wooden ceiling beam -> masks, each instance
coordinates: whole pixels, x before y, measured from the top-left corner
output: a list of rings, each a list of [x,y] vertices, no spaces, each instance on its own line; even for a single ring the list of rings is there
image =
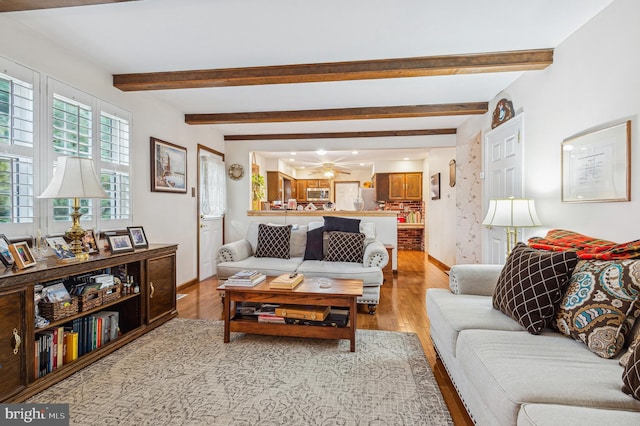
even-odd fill
[[[0,12],[10,12],[32,10],[69,7],[92,5],[134,1],[139,1],[137,0],[2,0],[0,3]]]
[[[395,118],[405,118],[484,114],[488,109],[488,102],[468,103],[400,106],[369,107],[313,110],[277,111],[227,113],[199,114],[185,114],[185,120],[186,124],[215,124],[293,122],[314,121],[349,120]]]
[[[255,85],[340,81],[431,76],[446,75],[537,70],[544,69],[553,63],[553,49],[532,50],[423,57],[324,63],[200,70],[141,73],[129,74],[117,74],[112,77],[114,86],[124,91],[135,91]]]
[[[227,135],[223,136],[225,141],[262,140],[293,140],[316,139],[332,139],[355,138],[395,137],[402,136],[422,136],[445,135],[456,134],[456,128],[445,128],[443,129],[429,129],[407,130],[377,131],[343,132],[317,133],[274,134]]]

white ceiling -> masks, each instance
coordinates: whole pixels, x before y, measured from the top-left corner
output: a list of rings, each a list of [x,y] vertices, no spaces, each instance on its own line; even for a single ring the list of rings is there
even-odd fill
[[[85,58],[113,74],[330,62],[549,48],[555,47],[613,0],[326,0],[315,2],[291,0],[143,0],[122,3],[20,12],[11,12],[10,16],[49,38],[57,40],[73,53]],[[522,73],[520,72],[393,79],[174,90],[147,92],[184,113],[217,113],[456,103],[490,101]],[[467,116],[448,117],[253,124],[225,124],[214,126],[224,135],[456,128],[466,120]]]

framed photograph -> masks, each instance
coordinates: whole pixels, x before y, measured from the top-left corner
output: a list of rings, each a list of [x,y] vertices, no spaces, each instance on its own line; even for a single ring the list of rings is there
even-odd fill
[[[94,230],[86,230],[84,237],[82,239],[83,251],[89,254],[94,254],[99,253],[99,248],[98,248],[96,236]]]
[[[0,234],[0,260],[4,266],[8,268],[13,266],[14,260],[12,255],[9,249],[10,242],[4,234]]]
[[[72,252],[68,243],[63,236],[59,235],[51,235],[47,236],[46,240],[48,244],[51,248],[57,257],[62,260],[69,260],[77,258],[73,252]]]
[[[36,261],[27,243],[28,242],[17,242],[19,243],[9,244],[9,250],[12,255],[16,266],[20,269],[24,269],[36,265]]]
[[[187,149],[180,146],[151,137],[150,139],[151,147],[151,191],[156,192],[162,192],[187,193],[186,179],[187,173]]]
[[[599,127],[565,139],[561,144],[562,166],[562,177],[561,198],[562,202],[603,202],[630,201],[630,188],[631,160],[630,156],[631,134],[631,121],[625,121],[614,124]]]
[[[430,179],[430,188],[431,200],[439,200],[440,198],[440,173],[435,173],[437,174],[432,175]]]
[[[145,234],[142,226],[137,226],[135,227],[127,227],[130,236],[133,243],[134,248],[148,248],[149,244]]]
[[[129,234],[116,234],[114,235],[107,235],[106,238],[110,249],[112,254],[134,251],[134,247],[131,238]]]

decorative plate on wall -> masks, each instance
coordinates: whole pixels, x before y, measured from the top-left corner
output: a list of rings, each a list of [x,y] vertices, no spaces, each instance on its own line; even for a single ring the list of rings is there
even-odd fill
[[[504,98],[497,103],[492,115],[492,120],[491,127],[492,129],[502,124],[510,119],[514,117],[514,110],[513,105],[511,101]]]
[[[228,174],[231,179],[235,180],[239,180],[244,174],[244,170],[242,166],[238,164],[233,164],[229,167],[228,172]]]

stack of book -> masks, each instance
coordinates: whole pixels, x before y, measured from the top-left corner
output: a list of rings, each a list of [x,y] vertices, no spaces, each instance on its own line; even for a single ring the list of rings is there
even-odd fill
[[[304,275],[295,273],[291,274],[283,274],[279,276],[274,279],[268,284],[271,289],[294,289],[298,285],[304,280]]]
[[[252,287],[258,284],[266,279],[265,275],[254,270],[244,270],[235,274],[227,279],[224,286],[233,286]]]

